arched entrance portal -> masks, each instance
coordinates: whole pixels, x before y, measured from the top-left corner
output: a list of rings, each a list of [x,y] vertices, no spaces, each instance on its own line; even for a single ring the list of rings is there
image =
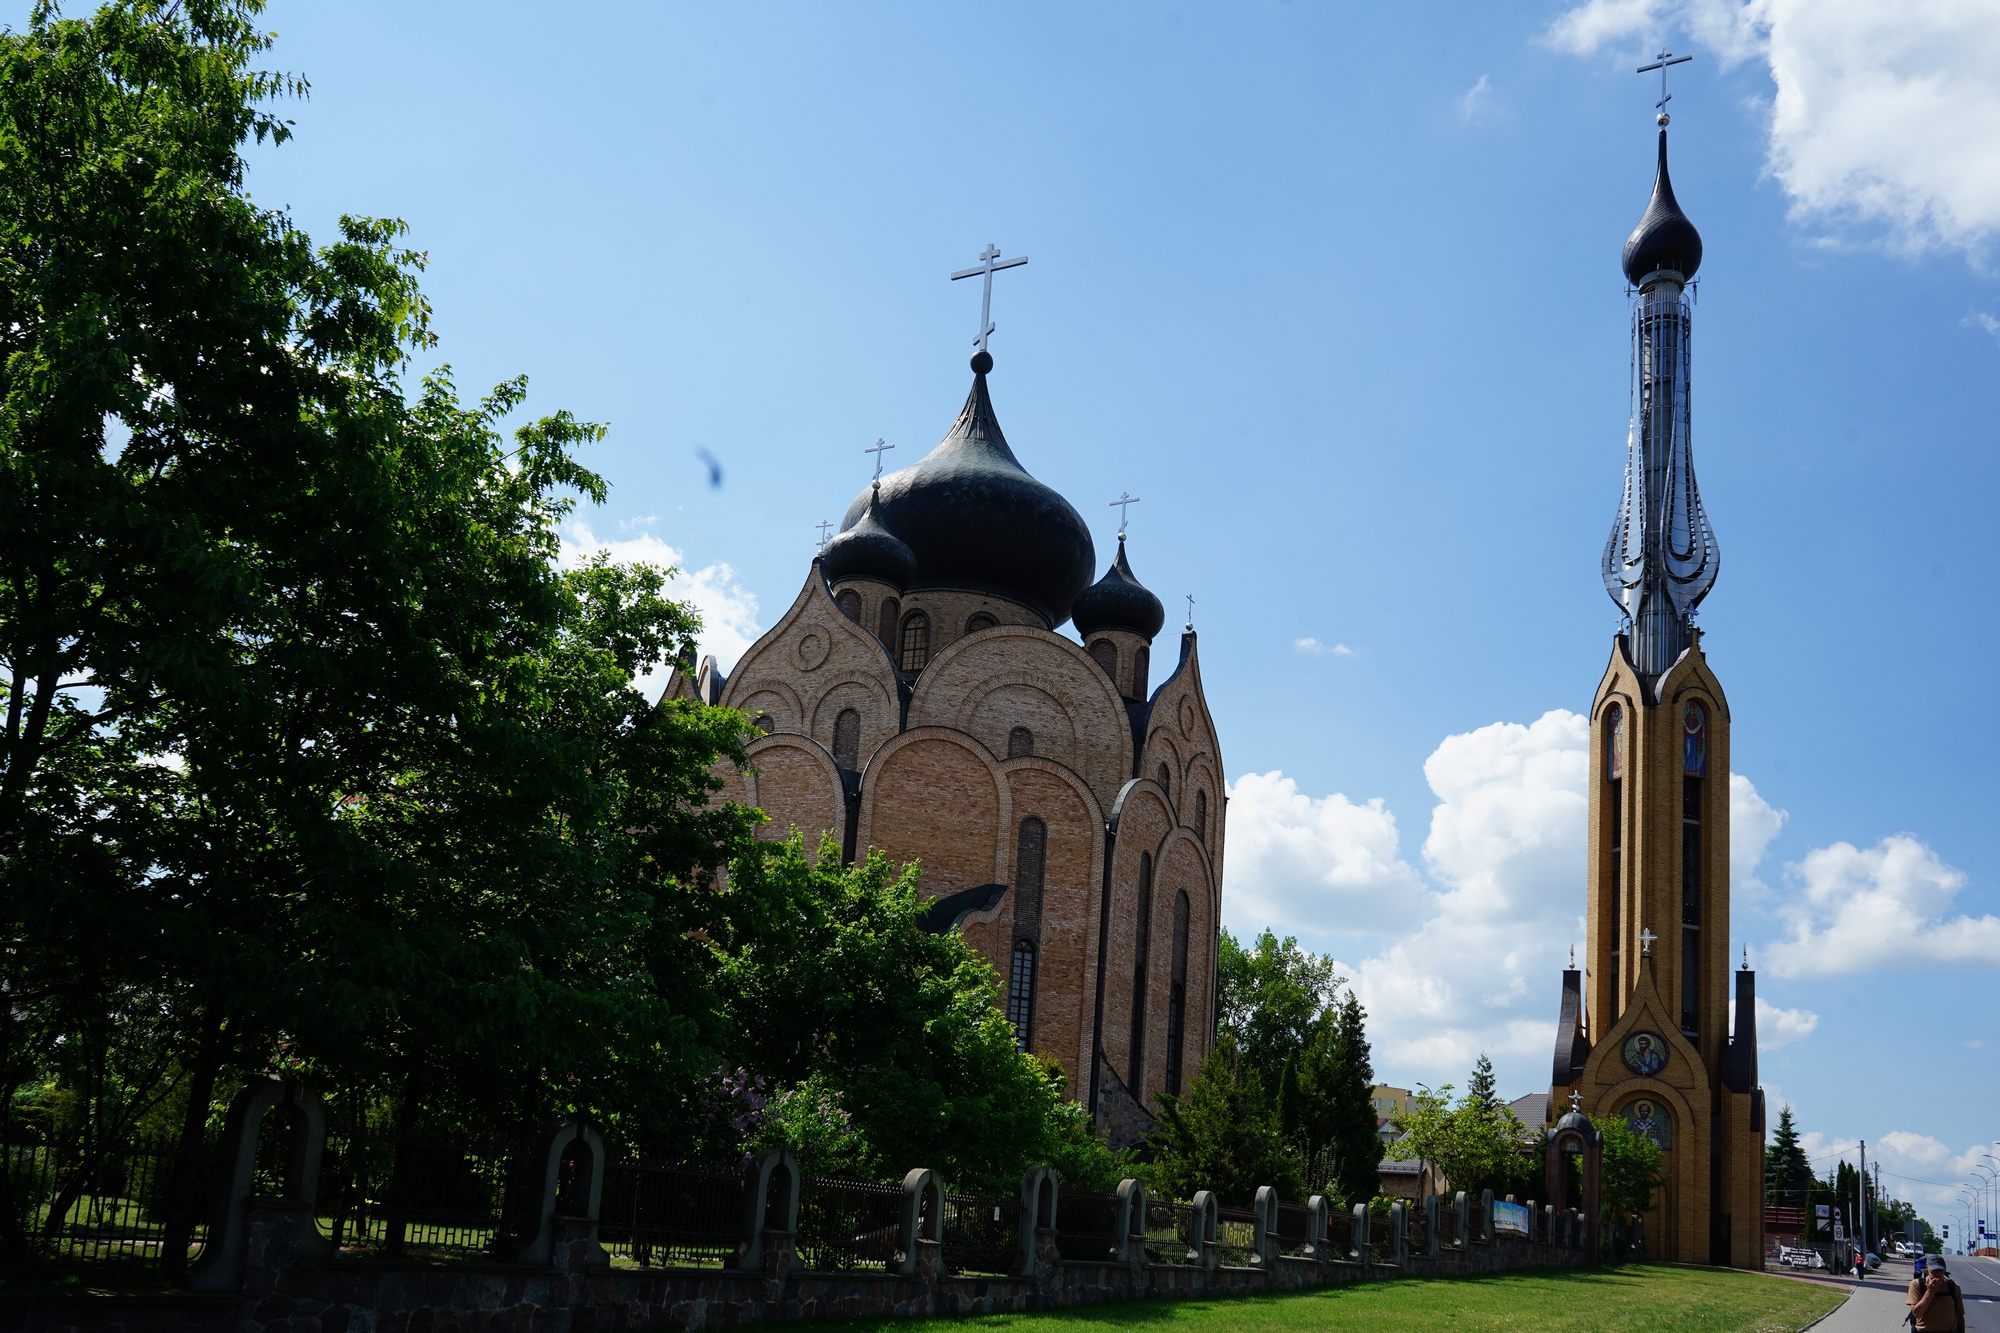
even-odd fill
[[[1572,1093],[1570,1110],[1559,1119],[1547,1138],[1545,1178],[1547,1197],[1559,1207],[1578,1206],[1584,1218],[1585,1233],[1591,1253],[1596,1254],[1601,1197],[1602,1135],[1580,1111],[1581,1094]],[[1581,1156],[1581,1199],[1572,1198],[1566,1157],[1573,1152]]]

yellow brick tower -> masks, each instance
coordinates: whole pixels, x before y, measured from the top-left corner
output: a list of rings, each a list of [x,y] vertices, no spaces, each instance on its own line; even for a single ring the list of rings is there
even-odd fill
[[[1691,304],[1686,291],[1701,260],[1701,238],[1675,201],[1668,173],[1664,112],[1651,205],[1625,245],[1624,267],[1633,288],[1633,407],[1624,496],[1602,564],[1606,587],[1626,618],[1592,704],[1586,971],[1566,971],[1549,1105],[1561,1108],[1576,1091],[1587,1115],[1620,1116],[1663,1148],[1668,1181],[1645,1225],[1649,1252],[1654,1259],[1761,1268],[1764,1106],[1757,1080],[1754,973],[1736,971],[1734,1031],[1730,1032],[1729,709],[1691,621],[1715,580],[1720,553],[1696,488],[1690,437]]]

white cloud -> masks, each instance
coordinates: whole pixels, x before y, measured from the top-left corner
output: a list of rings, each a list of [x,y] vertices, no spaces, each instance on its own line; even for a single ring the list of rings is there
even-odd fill
[[[738,584],[733,570],[727,563],[716,563],[691,571],[686,569],[682,553],[641,528],[652,520],[642,519],[620,523],[621,529],[635,534],[619,540],[604,541],[582,520],[573,521],[563,536],[561,560],[568,567],[601,550],[620,563],[645,563],[676,570],[667,587],[668,596],[691,603],[702,619],[699,652],[713,655],[726,673],[760,634],[757,598]],[[664,686],[664,678],[651,673],[643,679],[650,695]]]
[[[1979,328],[1990,335],[2000,339],[2000,320],[1988,313],[1975,311],[1969,314],[1964,322],[1967,326]]]
[[[1778,835],[1789,813],[1776,809],[1765,801],[1748,778],[1732,772],[1730,782],[1730,851],[1732,892],[1754,897],[1767,893],[1768,887],[1754,874],[1771,841]]]
[[[1779,1008],[1760,996],[1756,999],[1757,1044],[1762,1051],[1774,1050],[1804,1039],[1815,1030],[1819,1022],[1819,1015],[1811,1010]],[[1733,1020],[1734,1001],[1731,1005]]]
[[[1475,84],[1461,97],[1459,104],[1462,116],[1465,121],[1470,122],[1477,118],[1491,97],[1492,89],[1488,76],[1482,74]]]
[[[1309,655],[1322,656],[1349,657],[1354,656],[1354,650],[1344,644],[1336,643],[1331,645],[1322,643],[1315,638],[1308,637],[1295,640],[1294,646],[1296,651]]]
[[[1399,857],[1396,820],[1379,797],[1358,805],[1339,793],[1316,799],[1300,792],[1295,781],[1275,771],[1243,774],[1229,790],[1229,856],[1225,866],[1224,911],[1233,927],[1254,931],[1269,926],[1327,936],[1376,932],[1407,917],[1423,886],[1414,869]]]
[[[1878,1146],[1887,1154],[1892,1153],[1915,1164],[1928,1165],[1942,1160],[1950,1155],[1950,1150],[1945,1144],[1929,1136],[1906,1131],[1896,1130],[1884,1135]]]
[[[1967,876],[1943,862],[1933,850],[1909,835],[1894,835],[1865,851],[1843,841],[1813,851],[1787,872],[1798,888],[1777,910],[1789,933],[1766,948],[1765,956],[1778,976],[1835,975],[1933,963],[1991,965],[2000,962],[2000,917],[1945,916]]]
[[[1934,246],[1976,250],[2000,230],[2000,84],[1990,73],[2000,61],[2000,8],[1986,0],[1928,0],[1921,4],[1893,4],[1878,0],[1590,0],[1558,16],[1544,35],[1550,45],[1583,56],[1611,47],[1622,58],[1655,49],[1651,44],[1678,30],[1727,64],[1761,57],[1774,87],[1767,114],[1767,169],[1786,190],[1797,218],[1879,225],[1898,249],[1919,250]]]

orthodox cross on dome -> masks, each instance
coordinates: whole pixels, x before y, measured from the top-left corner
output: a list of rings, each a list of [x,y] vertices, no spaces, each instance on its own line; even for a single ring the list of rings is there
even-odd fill
[[[1580,1113],[1581,1095],[1579,1090],[1573,1090],[1570,1096],[1571,1108],[1572,1112]]]
[[[873,477],[878,482],[882,474],[884,460],[882,455],[897,446],[887,443],[879,436],[874,446],[864,449],[864,453],[875,455],[875,463]]]
[[[1110,503],[1109,507],[1117,507],[1121,509],[1121,517],[1118,535],[1122,541],[1126,531],[1129,514],[1129,504],[1141,502],[1141,497],[1132,497],[1126,492],[1121,491],[1120,497]]]
[[[1655,63],[1640,67],[1635,72],[1643,73],[1660,70],[1662,78],[1662,97],[1656,104],[1658,125],[1664,126],[1669,123],[1670,118],[1665,109],[1667,102],[1671,100],[1671,95],[1667,90],[1667,71],[1670,66],[1691,61],[1692,55],[1675,56],[1669,51],[1664,49],[1656,58]]]
[[[1193,628],[1192,618],[1193,616],[1193,609],[1195,600],[1192,594],[1187,594],[1186,599],[1188,603],[1188,607],[1186,627],[1191,632]]]
[[[1650,944],[1660,938],[1653,934],[1649,927],[1643,929],[1639,937],[1642,947],[1642,956],[1650,956]]]
[[[990,320],[990,306],[993,272],[1022,265],[1028,262],[1027,256],[1003,260],[999,258],[1002,252],[994,245],[990,244],[978,257],[981,262],[976,266],[951,273],[950,280],[957,280],[977,276],[984,277],[980,331],[973,345],[981,351],[988,351],[987,340],[996,327]]]
[[[818,543],[819,549],[823,552],[830,540],[828,531],[832,526],[830,522],[823,520],[816,525],[821,534]]]

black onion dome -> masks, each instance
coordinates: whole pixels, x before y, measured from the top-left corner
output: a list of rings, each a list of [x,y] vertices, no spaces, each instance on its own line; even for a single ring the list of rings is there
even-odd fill
[[[1125,543],[1121,534],[1114,561],[1100,580],[1077,595],[1071,607],[1071,617],[1079,634],[1086,636],[1100,629],[1117,629],[1135,632],[1150,640],[1160,631],[1166,618],[1161,600],[1137,580],[1127,560]]]
[[[975,381],[959,416],[941,443],[924,460],[881,479],[877,514],[882,525],[915,552],[915,575],[905,588],[950,587],[990,593],[1031,606],[1057,627],[1069,618],[1072,600],[1089,582],[1095,559],[1093,542],[1082,518],[1063,496],[1025,471],[1012,453],[995,419],[981,357],[974,357]],[[853,501],[842,522],[843,537],[868,517],[870,493]]]
[[[1649,206],[1624,245],[1622,266],[1629,281],[1636,285],[1647,275],[1660,270],[1674,270],[1690,281],[1695,275],[1702,259],[1702,243],[1697,229],[1681,210],[1674,196],[1668,169],[1667,131],[1659,130],[1657,175]]]
[[[881,579],[900,588],[907,588],[915,575],[918,561],[909,546],[880,523],[877,513],[877,487],[871,487],[867,505],[859,520],[847,525],[825,548],[821,559],[823,574],[830,580],[852,577],[871,577]]]

